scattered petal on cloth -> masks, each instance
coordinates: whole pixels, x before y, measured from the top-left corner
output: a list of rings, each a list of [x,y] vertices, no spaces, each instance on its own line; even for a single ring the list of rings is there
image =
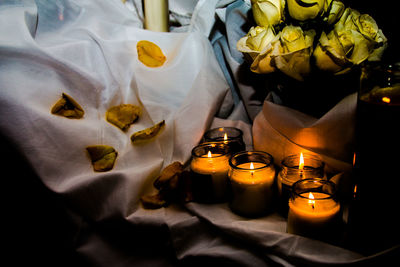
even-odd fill
[[[137,47],[138,57],[141,62],[145,65],[149,67],[159,67],[163,65],[166,60],[166,58],[162,51],[157,45],[152,42],[146,41],[147,40],[142,40],[137,43]]]
[[[120,128],[121,130],[126,131],[130,126],[132,124],[138,119],[142,112],[140,107],[138,106],[133,105],[129,104],[120,104],[122,105],[114,106],[112,107],[107,110],[106,115],[106,120],[111,123]]]
[[[133,144],[138,144],[145,143],[152,140],[161,132],[165,125],[165,120],[162,120],[162,121],[150,127],[143,130],[141,130],[132,134],[130,138]]]
[[[87,150],[89,154],[93,165],[93,169],[96,171],[102,172],[111,170],[113,167],[118,154],[118,152],[112,147],[104,145],[93,145],[95,146],[90,146],[86,147],[86,151]]]
[[[63,116],[69,118],[73,118],[78,119],[82,118],[84,114],[84,110],[83,109],[73,98],[68,95],[62,92],[62,96],[60,100],[58,100],[56,104],[52,107],[51,112],[53,114]]]

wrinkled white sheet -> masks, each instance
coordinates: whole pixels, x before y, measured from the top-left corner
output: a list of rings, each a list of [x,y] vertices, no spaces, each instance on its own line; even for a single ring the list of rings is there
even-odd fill
[[[75,19],[65,23],[55,31],[41,32],[40,24],[36,32],[36,7],[3,7],[2,48],[1,72],[2,88],[2,128],[7,134],[20,141],[32,164],[46,185],[56,192],[74,195],[75,201],[82,201],[91,217],[101,219],[115,212],[125,217],[137,208],[138,197],[143,194],[154,176],[164,166],[174,161],[186,162],[194,145],[198,143],[204,131],[208,126],[228,88],[215,59],[210,45],[206,37],[198,33],[155,33],[137,28],[129,18],[131,14],[118,4],[101,2],[97,4],[81,4],[75,7]],[[144,112],[139,121],[124,132],[105,121],[105,113],[108,108],[123,103],[129,103],[142,106]],[[113,146],[119,153],[114,169],[107,173],[94,173],[85,149],[87,145],[103,144]],[[140,40],[148,40],[158,44],[168,58],[162,68],[148,68],[137,60],[136,43]],[[85,109],[85,117],[79,121],[49,114],[51,107],[60,97],[62,92],[69,94]],[[133,132],[146,128],[162,120],[166,121],[165,130],[156,141],[142,146],[133,146],[129,138]],[[82,188],[102,186],[107,180],[116,186],[116,192],[109,192],[122,196],[114,201],[98,189],[91,190],[94,199],[99,201],[86,202],[87,194]],[[3,25],[16,25],[15,36],[10,36],[8,27]],[[112,9],[113,15],[105,16],[104,11]]]
[[[215,9],[224,7],[229,1],[191,1],[194,6],[179,5],[179,1],[170,1],[178,14],[181,7],[192,20],[186,32],[156,33],[143,30],[139,12],[125,6],[120,1],[73,1],[3,1],[0,5],[0,132],[11,139],[31,164],[43,183],[51,190],[64,198],[76,221],[76,252],[94,266],[171,265],[168,260],[150,255],[139,259],[135,251],[128,252],[98,232],[82,229],[113,220],[127,222],[126,232],[109,230],[111,236],[131,236],[136,229],[165,232],[168,240],[166,245],[176,257],[176,263],[206,258],[212,263],[222,259],[231,264],[250,266],[313,264],[337,264],[364,261],[361,256],[348,250],[300,237],[286,234],[286,219],[274,214],[258,219],[247,219],[232,214],[226,204],[210,205],[190,203],[185,207],[172,206],[156,210],[144,210],[139,203],[140,196],[153,190],[152,183],[162,168],[174,161],[189,162],[191,150],[199,141],[204,131],[213,126],[232,125],[243,129],[248,147],[252,146],[251,125],[240,121],[213,118],[226,101],[229,88],[215,57],[207,36],[214,22]],[[126,133],[106,122],[104,116],[108,107],[128,103],[143,106],[143,116]],[[112,145],[119,153],[113,170],[103,173],[94,172],[84,147],[97,144]],[[167,57],[165,66],[153,69],[145,66],[137,60],[136,42],[146,39],[158,44]],[[51,115],[50,110],[63,91],[71,96],[85,109],[84,119],[77,120]],[[154,142],[140,146],[133,146],[129,138],[132,133],[165,119],[166,129]],[[138,242],[134,235],[127,244]]]

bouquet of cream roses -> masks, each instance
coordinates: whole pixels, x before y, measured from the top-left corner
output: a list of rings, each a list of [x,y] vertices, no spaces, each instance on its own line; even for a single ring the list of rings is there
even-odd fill
[[[237,49],[242,52],[251,63],[251,71],[258,73],[270,73],[278,70],[295,79],[301,81],[310,74],[311,70],[315,67],[322,71],[337,74],[342,74],[347,72],[357,65],[367,60],[374,61],[380,60],[387,45],[387,40],[375,21],[369,14],[361,14],[357,10],[346,7],[340,0],[251,0],[253,17],[257,25],[252,27],[247,34],[237,42]]]

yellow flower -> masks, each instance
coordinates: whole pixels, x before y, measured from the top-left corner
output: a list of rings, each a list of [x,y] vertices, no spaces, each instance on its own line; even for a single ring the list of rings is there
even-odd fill
[[[319,42],[315,49],[313,56],[314,56],[316,65],[319,69],[335,73],[339,72],[346,68],[349,64],[349,60],[347,59],[347,55],[351,52],[354,46],[354,41],[351,35],[351,31],[342,31],[339,37],[335,31],[332,31],[327,34],[324,32],[322,32]]]
[[[289,13],[292,18],[297,20],[302,21],[315,18],[325,10],[327,6],[329,6],[332,0],[287,0],[287,4]]]
[[[243,53],[247,54],[249,56],[253,59],[276,37],[272,28],[273,27],[265,27],[257,26],[251,28],[246,36],[240,39],[237,44],[237,49]]]
[[[251,49],[256,51],[260,51],[267,46],[270,42],[275,36],[273,32],[272,28],[268,27],[268,28],[257,26],[256,28],[252,27],[248,33],[248,37],[246,41],[246,45]]]
[[[253,16],[255,20],[257,25],[265,27],[272,26],[280,23],[283,19],[283,13],[285,5],[285,0],[251,0]]]
[[[387,40],[373,18],[366,14],[361,14],[357,11],[350,8],[347,8],[337,23],[334,25],[334,29],[329,34],[322,33],[314,53],[316,64],[320,69],[337,73],[343,73],[348,71],[353,65],[357,65],[366,60],[378,60],[382,57],[383,52],[387,45]]]
[[[272,72],[278,69],[287,75],[298,80],[302,80],[310,71],[310,57],[312,53],[312,45],[315,34],[315,30],[306,31],[304,32],[301,27],[289,25],[282,29],[282,31],[278,34],[276,39],[272,40],[270,45],[265,48],[255,59],[251,67],[251,71],[259,73],[267,73]]]
[[[328,8],[327,13],[326,20],[328,24],[333,24],[335,23],[340,19],[344,12],[345,8],[344,4],[341,1],[333,0]]]
[[[289,25],[284,28],[283,28],[281,36],[281,42],[285,53],[297,51],[303,49],[308,45],[306,39],[306,37],[301,27]]]

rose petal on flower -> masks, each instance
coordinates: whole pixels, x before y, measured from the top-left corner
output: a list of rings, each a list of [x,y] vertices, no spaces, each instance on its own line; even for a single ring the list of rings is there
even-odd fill
[[[353,39],[354,37],[354,45],[355,43],[353,50],[349,59],[352,63],[357,65],[364,61],[368,58],[370,53],[372,50],[371,44],[370,40],[366,39],[361,33],[353,31],[352,34]]]
[[[344,12],[345,8],[343,2],[334,0],[335,1],[332,1],[330,6],[329,7],[328,14],[326,19],[328,24],[332,24],[331,25],[335,23],[340,19]]]
[[[292,18],[296,20],[303,21],[316,18],[323,10],[325,5],[325,0],[287,0],[287,4],[289,13]]]
[[[283,12],[285,5],[285,0],[251,0],[253,16],[255,20],[257,25],[266,27],[275,25],[280,23],[283,19]]]
[[[262,27],[258,26],[256,27],[252,27],[249,32],[247,36],[246,42],[246,46],[255,51],[261,51],[274,39],[275,35],[272,28],[270,27]]]
[[[281,34],[279,33],[271,43],[256,57],[250,67],[251,71],[257,73],[271,73],[277,70],[276,69],[276,68],[274,60],[275,56],[280,54],[283,52],[283,48],[281,46],[279,39]]]
[[[246,43],[248,36],[243,36],[245,37],[240,38],[237,43],[237,50],[243,53],[244,56],[246,60],[250,61],[248,62],[253,62],[253,60],[261,53],[258,51],[256,51],[249,48],[246,44]]]
[[[324,71],[328,71],[334,73],[339,71],[343,69],[342,65],[337,64],[335,59],[336,59],[328,50],[323,48],[321,44],[318,44],[314,51],[313,55],[315,59],[315,63],[318,68]]]
[[[275,63],[278,69],[287,75],[297,80],[302,81],[304,80],[304,77],[310,73],[311,66],[310,65],[310,57],[312,48],[308,47],[301,50],[290,53],[280,55],[275,58]]]
[[[283,50],[273,56],[274,61],[274,65],[281,71],[287,75],[295,79],[300,80],[304,80],[304,76],[308,75],[311,69],[310,63],[310,59],[313,49],[312,45],[315,34],[315,30],[303,31],[300,27],[288,25],[284,28],[281,33],[280,42]]]
[[[379,30],[378,26],[376,22],[370,15],[366,14],[361,14],[356,21],[356,24],[358,27],[359,32],[365,36],[368,39],[375,41],[375,39],[377,35]]]
[[[145,65],[149,67],[159,67],[163,65],[166,60],[166,58],[159,46],[149,41],[144,40],[137,42],[137,47],[138,57],[141,62]]]
[[[306,46],[305,38],[303,34],[303,29],[302,31],[301,27],[289,25],[282,29],[281,41],[282,45],[285,49],[285,52],[292,52],[300,50],[305,48]]]

